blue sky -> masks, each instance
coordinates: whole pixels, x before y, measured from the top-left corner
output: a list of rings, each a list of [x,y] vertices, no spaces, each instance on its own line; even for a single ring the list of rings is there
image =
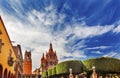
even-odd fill
[[[15,41],[14,45],[17,44],[21,44],[24,55],[24,50],[31,50],[32,52],[33,64],[33,69],[34,69],[40,66],[40,59],[42,55],[42,53],[46,53],[46,51],[48,51],[50,40],[53,44],[54,50],[56,50],[58,56],[59,62],[67,60],[76,59],[82,60],[90,58],[99,57],[109,57],[120,58],[120,0],[0,0],[0,14],[3,19],[4,22],[7,30],[12,41]]]

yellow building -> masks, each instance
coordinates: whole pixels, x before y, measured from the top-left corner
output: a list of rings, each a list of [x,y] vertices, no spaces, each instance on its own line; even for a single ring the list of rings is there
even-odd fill
[[[17,62],[14,50],[10,39],[5,27],[1,17],[0,15],[0,78],[17,78],[15,77],[16,73],[16,62]]]

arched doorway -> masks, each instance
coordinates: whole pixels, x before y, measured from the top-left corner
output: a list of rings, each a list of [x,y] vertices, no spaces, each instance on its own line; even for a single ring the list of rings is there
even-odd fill
[[[13,74],[12,73],[10,78],[13,78]]]
[[[16,75],[14,73],[13,78],[16,78]]]
[[[4,74],[3,78],[7,78],[8,74],[7,76],[7,69],[4,70]]]
[[[11,72],[9,70],[8,77],[9,78],[11,78]]]
[[[0,78],[2,78],[2,75],[3,69],[2,65],[0,65]]]

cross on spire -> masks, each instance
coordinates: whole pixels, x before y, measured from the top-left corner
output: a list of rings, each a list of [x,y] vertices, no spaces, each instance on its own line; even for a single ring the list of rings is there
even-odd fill
[[[52,43],[50,41],[50,49],[52,49]]]

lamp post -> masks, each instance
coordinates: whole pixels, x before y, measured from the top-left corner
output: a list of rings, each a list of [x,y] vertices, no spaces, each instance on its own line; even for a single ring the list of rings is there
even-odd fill
[[[93,71],[95,71],[96,67],[94,66],[92,66]]]
[[[71,75],[72,73],[72,68],[69,69],[70,73]]]
[[[69,73],[69,78],[74,78],[72,72],[72,68],[69,69],[70,75]]]
[[[93,72],[92,76],[93,78],[97,78],[96,67],[94,65],[92,68]]]

